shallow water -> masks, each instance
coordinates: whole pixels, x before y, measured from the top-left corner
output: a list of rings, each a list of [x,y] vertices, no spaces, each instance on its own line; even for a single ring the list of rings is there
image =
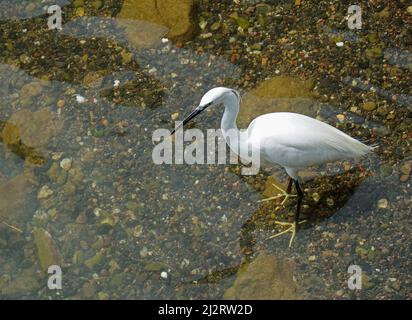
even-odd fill
[[[45,2],[13,3],[0,17],[1,44],[0,70],[0,298],[77,299],[218,299],[227,298],[250,299],[411,299],[411,267],[411,100],[410,35],[406,31],[394,36],[394,26],[412,21],[407,5],[364,4],[364,28],[356,31],[348,30],[343,18],[348,9],[338,1],[313,4],[298,1],[226,2],[201,1],[185,16],[187,0],[181,10],[158,8],[156,14],[149,14],[152,0],[139,2],[148,5],[136,11],[125,10],[133,1],[61,1],[63,24],[61,30],[48,30]],[[243,129],[254,117],[268,112],[287,111],[302,113],[327,122],[365,143],[379,147],[358,165],[347,161],[304,170],[301,174],[305,197],[301,218],[306,220],[292,246],[288,248],[289,236],[267,239],[281,230],[274,220],[293,221],[296,201],[292,198],[281,207],[280,201],[258,202],[277,193],[272,183],[285,186],[288,177],[281,167],[264,168],[255,177],[240,174],[242,165],[172,164],[155,165],[152,160],[153,132],[159,128],[170,129],[197,105],[202,95],[210,88],[222,85],[238,89],[243,97],[238,123]],[[204,130],[220,127],[221,109],[201,115],[192,126]],[[62,270],[62,288],[56,291],[47,287],[49,265],[58,265]],[[349,265],[358,265],[362,271],[362,289],[349,290]],[[184,26],[177,28],[174,21],[178,18]]]

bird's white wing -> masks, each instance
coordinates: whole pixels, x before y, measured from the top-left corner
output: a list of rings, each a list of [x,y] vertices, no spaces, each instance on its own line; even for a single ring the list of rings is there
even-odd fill
[[[249,137],[249,142],[254,145],[258,144],[261,151],[261,155],[268,161],[277,163],[286,167],[297,168],[343,159],[358,158],[364,155],[371,150],[371,148],[345,134],[341,131],[327,124],[315,119],[300,114],[283,112],[277,112],[263,115],[253,120],[248,129]]]

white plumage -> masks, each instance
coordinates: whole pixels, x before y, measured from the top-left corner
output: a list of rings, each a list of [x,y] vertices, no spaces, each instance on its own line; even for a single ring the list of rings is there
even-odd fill
[[[372,148],[351,137],[339,130],[325,123],[307,116],[295,113],[280,112],[261,115],[253,120],[248,128],[249,140],[251,144],[259,143],[262,157],[267,162],[276,163],[284,167],[289,175],[293,178],[297,180],[297,171],[308,166],[345,159],[357,159],[367,154]]]
[[[276,222],[280,226],[289,226],[289,228],[271,237],[276,237],[289,232],[293,233],[288,246],[291,246],[298,227],[303,221],[299,221],[299,216],[303,194],[298,179],[298,171],[308,166],[344,159],[357,159],[364,156],[373,149],[339,130],[325,123],[301,114],[285,112],[278,112],[261,115],[252,121],[247,130],[247,135],[240,134],[236,124],[236,119],[239,111],[240,97],[238,91],[228,88],[218,87],[210,90],[203,96],[198,107],[183,120],[182,126],[209,107],[221,104],[225,107],[221,122],[221,128],[226,141],[230,148],[235,152],[241,155],[252,147],[259,152],[261,161],[267,164],[278,164],[284,167],[290,177],[288,187],[286,191],[276,186],[282,193],[277,196],[262,200],[265,201],[285,197],[282,204],[290,197],[295,196],[290,194],[293,181],[297,192],[297,209],[294,223]]]

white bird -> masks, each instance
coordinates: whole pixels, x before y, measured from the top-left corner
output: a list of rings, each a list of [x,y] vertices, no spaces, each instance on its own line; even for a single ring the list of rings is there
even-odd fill
[[[339,130],[323,122],[301,114],[286,112],[278,112],[265,114],[256,118],[251,122],[243,139],[236,125],[236,121],[240,106],[240,95],[236,90],[223,87],[217,87],[208,91],[202,98],[198,107],[187,116],[180,125],[173,130],[172,134],[179,128],[184,125],[207,108],[221,104],[225,107],[224,113],[221,122],[221,129],[227,143],[232,150],[238,154],[251,147],[257,148],[264,163],[281,165],[290,177],[286,191],[274,186],[283,193],[277,196],[262,200],[263,202],[284,196],[283,204],[288,197],[295,196],[290,194],[293,182],[297,192],[297,208],[294,223],[290,223],[275,221],[280,225],[289,227],[285,230],[269,238],[277,237],[288,232],[293,233],[288,246],[291,246],[299,225],[305,221],[299,221],[300,209],[303,197],[303,193],[298,180],[298,171],[306,167],[344,159],[359,159],[374,149],[362,143]],[[239,139],[234,139],[230,133],[236,132]]]

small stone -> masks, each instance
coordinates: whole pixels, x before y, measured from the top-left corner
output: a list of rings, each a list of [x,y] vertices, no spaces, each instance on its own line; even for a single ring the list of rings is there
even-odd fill
[[[60,166],[63,170],[68,171],[71,169],[72,163],[72,159],[68,158],[65,158],[61,160],[60,165]]]
[[[212,24],[210,28],[212,31],[215,31],[219,29],[221,25],[220,24],[219,22],[216,22]]]
[[[400,181],[403,182],[407,182],[409,179],[409,175],[401,175],[400,177]]]
[[[406,162],[408,163],[403,164],[400,169],[401,172],[405,175],[410,175],[412,168],[412,163],[410,162]]]
[[[156,262],[148,262],[144,267],[144,268],[146,271],[150,271],[154,272],[155,271],[159,271],[164,268],[164,265],[162,263]]]
[[[248,28],[250,24],[248,20],[246,18],[242,17],[238,16],[240,17],[237,17],[236,21],[240,29],[244,30]]]
[[[78,216],[76,219],[76,223],[81,224],[85,224],[87,221],[87,216],[83,210]]]
[[[161,278],[166,279],[168,278],[168,273],[164,271],[162,272],[161,273]]]
[[[382,209],[386,209],[388,206],[388,200],[384,198],[383,198],[379,200],[378,199],[377,207]]]
[[[393,170],[392,166],[385,164],[380,166],[380,173],[382,177],[387,177],[391,175],[393,171]]]
[[[329,207],[332,207],[334,204],[334,200],[331,198],[327,198],[326,202]]]
[[[125,64],[127,64],[131,62],[132,61],[132,57],[133,57],[132,53],[125,51],[127,50],[122,50],[120,54],[122,59],[122,63]]]
[[[211,33],[203,33],[205,34],[200,34],[200,37],[203,39],[207,39],[212,37],[214,35]]]
[[[76,11],[76,15],[80,17],[84,16],[85,12],[84,7],[77,7],[75,13]]]
[[[312,194],[312,197],[315,202],[319,202],[320,198],[320,195],[319,194],[315,192],[315,193]]]
[[[314,255],[310,256],[309,256],[308,260],[309,262],[313,262],[317,260],[315,259],[318,258]]]
[[[103,258],[103,255],[99,252],[94,256],[85,261],[85,265],[91,270],[98,264],[100,263]]]
[[[48,270],[49,266],[54,265],[62,266],[63,259],[57,246],[50,234],[46,231],[37,227],[33,232],[35,244],[36,244],[39,261],[41,266],[44,271]]]
[[[63,100],[58,100],[57,105],[57,107],[62,108],[65,106],[65,101]]]
[[[75,97],[76,97],[76,101],[79,103],[83,103],[86,102],[87,99],[79,94],[76,94]]]
[[[371,101],[367,102],[365,102],[362,107],[362,109],[367,111],[371,111],[376,109],[376,103],[375,103]]]
[[[74,0],[73,4],[75,8],[76,7],[77,9],[77,7],[84,6],[84,0]]]
[[[110,296],[109,295],[108,293],[104,292],[99,292],[98,295],[98,299],[101,300],[108,300]]]
[[[147,257],[148,253],[148,251],[147,247],[143,247],[140,251],[140,256],[143,258]]]
[[[337,42],[336,45],[338,47],[343,47],[344,43],[342,42]]]
[[[46,185],[42,187],[38,193],[38,196],[37,194],[38,199],[43,199],[47,198],[53,194],[54,193],[53,190],[52,190]]]
[[[85,240],[81,240],[79,243],[81,249],[86,250],[89,248],[88,244]]]
[[[343,122],[345,120],[345,116],[343,114],[339,114],[335,116],[337,117],[335,118],[337,118],[339,122]]]
[[[178,118],[179,114],[180,113],[176,112],[171,115],[171,119],[174,121]]]
[[[102,2],[101,0],[97,0],[93,2],[92,3],[92,7],[96,9],[97,10],[101,8],[102,6]]]

